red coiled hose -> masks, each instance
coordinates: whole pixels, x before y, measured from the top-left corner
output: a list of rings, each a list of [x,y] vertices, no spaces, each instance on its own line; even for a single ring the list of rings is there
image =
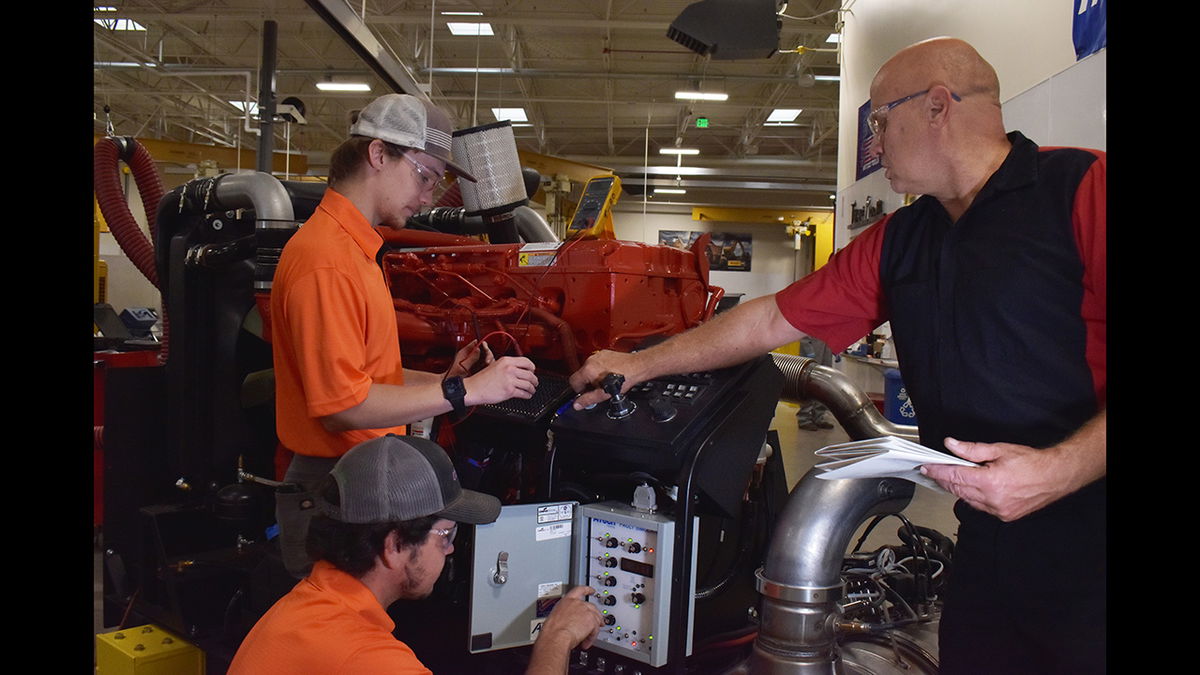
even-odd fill
[[[154,241],[157,235],[156,215],[164,190],[152,158],[147,150],[133,138],[124,139],[130,144],[131,150],[125,160],[131,170],[141,197],[152,239],[148,240],[131,213],[121,185],[118,162],[123,158],[119,142],[115,137],[105,137],[97,143],[94,150],[94,189],[100,209],[117,242],[139,271],[158,289],[159,285],[155,260]]]
[[[157,210],[164,193],[164,189],[153,160],[148,151],[132,137],[121,139],[106,136],[94,146],[94,190],[100,210],[118,244],[138,270],[161,292],[157,270],[154,244],[157,239]],[[123,158],[129,166],[141,197],[151,239],[147,239],[131,213],[120,180],[119,162]],[[169,324],[165,297],[163,299],[163,341],[159,356],[160,363],[166,363],[169,349]]]

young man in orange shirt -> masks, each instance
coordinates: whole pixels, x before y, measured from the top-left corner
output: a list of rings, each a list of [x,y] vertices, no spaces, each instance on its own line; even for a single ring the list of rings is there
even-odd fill
[[[273,280],[270,311],[276,391],[276,428],[281,444],[294,455],[283,480],[303,486],[301,492],[277,494],[277,513],[284,564],[298,579],[307,573],[310,563],[304,552],[305,528],[314,504],[309,491],[341,455],[358,443],[390,433],[404,433],[407,423],[471,406],[533,396],[537,382],[533,363],[524,357],[493,359],[487,348],[469,344],[457,355],[449,372],[438,374],[403,369],[393,301],[376,258],[384,241],[374,227],[403,228],[410,216],[432,202],[434,192],[447,169],[466,181],[475,179],[451,159],[451,121],[447,114],[427,100],[404,94],[387,94],[371,102],[359,113],[345,142],[332,153],[328,189],[313,215],[285,245]],[[488,366],[473,375],[468,374],[480,357]]]

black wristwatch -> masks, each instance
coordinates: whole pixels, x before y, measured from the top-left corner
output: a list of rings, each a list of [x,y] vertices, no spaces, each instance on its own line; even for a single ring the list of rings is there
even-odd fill
[[[441,383],[444,397],[451,403],[454,411],[460,414],[464,412],[466,408],[464,400],[466,392],[462,376],[455,376],[443,379]]]

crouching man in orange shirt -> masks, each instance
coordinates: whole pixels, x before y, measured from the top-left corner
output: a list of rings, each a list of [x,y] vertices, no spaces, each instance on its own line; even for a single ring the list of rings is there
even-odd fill
[[[229,675],[300,673],[430,674],[411,648],[393,637],[394,623],[385,610],[396,600],[428,597],[451,551],[457,523],[484,524],[496,521],[502,507],[495,497],[461,488],[449,458],[440,446],[423,438],[389,435],[359,444],[343,456],[314,492],[318,511],[308,530],[308,550],[315,562],[310,574],[266,612],[246,636],[231,664]],[[584,599],[595,590],[579,585],[558,601],[537,637],[526,675],[566,674],[570,652],[575,646],[589,648],[602,624],[600,612]]]

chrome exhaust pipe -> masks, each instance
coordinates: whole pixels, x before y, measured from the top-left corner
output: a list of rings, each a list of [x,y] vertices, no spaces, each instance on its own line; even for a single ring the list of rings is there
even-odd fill
[[[757,571],[757,589],[762,596],[761,623],[749,664],[754,674],[840,674],[844,672],[838,653],[836,624],[842,614],[838,603],[844,593],[841,570],[844,553],[860,524],[874,515],[901,512],[910,502],[916,488],[912,482],[893,478],[825,481],[811,469],[796,485],[776,527],[764,566]],[[893,424],[881,415],[869,397],[837,371],[803,357],[773,354],[774,361],[786,378],[782,399],[794,402],[814,398],[827,406],[853,440],[890,434],[917,441],[917,427]]]

